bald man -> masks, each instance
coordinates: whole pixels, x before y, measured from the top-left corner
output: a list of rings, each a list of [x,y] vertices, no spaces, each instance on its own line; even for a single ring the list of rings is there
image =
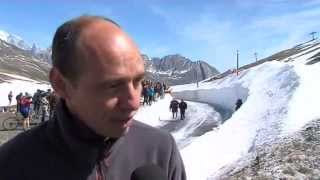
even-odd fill
[[[129,180],[132,173],[137,168],[150,164],[158,165],[169,180],[182,180],[186,179],[182,160],[173,137],[167,133],[132,119],[140,106],[141,82],[144,77],[144,62],[136,45],[126,33],[113,21],[102,17],[92,16],[82,16],[65,23],[58,28],[53,39],[52,50],[52,58],[53,66],[50,72],[50,81],[54,90],[60,98],[53,118],[30,130],[20,134],[0,147],[0,179],[13,180],[21,179],[40,180],[74,179],[79,180]]]

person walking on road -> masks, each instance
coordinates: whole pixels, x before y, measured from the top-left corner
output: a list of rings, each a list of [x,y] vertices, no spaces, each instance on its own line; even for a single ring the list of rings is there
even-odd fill
[[[17,101],[16,108],[16,113],[20,113],[21,101],[22,96],[23,98],[23,93],[22,92],[20,93],[16,96],[16,103]]]
[[[173,119],[177,118],[177,115],[179,103],[176,99],[173,99],[170,103],[170,105],[169,109],[170,109],[172,113],[172,117]]]
[[[237,99],[236,104],[235,111],[237,111],[242,105],[243,104],[242,99]]]
[[[13,94],[11,90],[8,95],[9,105],[10,106],[12,102],[12,100]]]
[[[181,101],[179,104],[180,116],[180,120],[184,120],[185,118],[185,111],[187,108],[187,104],[182,98]]]

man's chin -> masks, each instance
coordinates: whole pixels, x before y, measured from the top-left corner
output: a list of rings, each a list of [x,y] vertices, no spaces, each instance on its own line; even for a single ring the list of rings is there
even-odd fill
[[[123,136],[127,134],[129,132],[130,128],[131,127],[124,127],[118,130],[119,131],[114,132],[110,135],[108,136],[114,138],[118,138]]]
[[[104,129],[104,135],[107,137],[118,138],[127,134],[129,131],[133,123],[133,119],[131,119],[125,122],[120,122],[118,121],[112,124],[109,124],[108,128]]]

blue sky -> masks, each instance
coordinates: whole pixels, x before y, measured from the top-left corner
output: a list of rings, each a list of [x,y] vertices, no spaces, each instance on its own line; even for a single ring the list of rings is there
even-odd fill
[[[266,57],[274,53],[311,39],[309,33],[313,31],[320,31],[320,0],[205,0],[122,0],[71,0],[67,1],[31,0],[2,0],[0,6],[0,29],[20,36],[30,44],[35,43],[44,48],[49,47],[56,28],[65,21],[77,16],[85,14],[102,15],[111,18],[120,24],[126,32],[130,34],[139,46],[142,52],[150,57],[161,57],[171,54],[180,54],[192,60],[202,60],[222,71],[235,67],[236,52],[238,48],[240,56],[240,66],[255,61],[254,55],[256,51],[259,58]]]

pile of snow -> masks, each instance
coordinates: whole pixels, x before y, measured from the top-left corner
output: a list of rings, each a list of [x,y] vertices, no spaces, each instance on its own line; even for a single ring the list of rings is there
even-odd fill
[[[204,100],[213,104],[225,101],[223,106],[229,105],[233,105],[239,97],[235,97],[238,89],[248,89],[248,93],[243,105],[233,116],[222,125],[218,131],[212,131],[197,139],[193,143],[182,150],[182,154],[188,174],[188,179],[205,179],[225,165],[234,161],[246,154],[253,145],[263,143],[269,139],[274,138],[279,134],[279,130],[280,122],[285,119],[285,114],[278,109],[286,110],[287,104],[290,97],[297,85],[297,76],[292,70],[292,66],[277,62],[271,62],[244,72],[245,75],[238,77],[235,75],[230,76],[225,79],[205,84],[201,84],[201,89],[203,85],[207,92]],[[180,86],[180,92],[175,92],[180,96],[185,96]],[[224,94],[225,89],[230,89]],[[231,96],[227,94],[236,93]]]
[[[303,126],[305,125],[307,121],[319,118],[320,116],[319,101],[320,103],[320,84],[318,79],[320,76],[320,63],[318,63],[310,66],[306,66],[302,64],[295,65],[295,70],[298,75],[299,73],[299,79],[300,85],[297,89],[290,102],[288,106],[289,111],[287,120],[283,123],[283,134],[288,134],[295,131],[299,130]]]
[[[298,130],[309,121],[320,117],[320,113],[317,102],[320,102],[320,85],[315,78],[320,76],[320,64],[316,64],[312,66],[307,66],[301,63],[285,63],[273,61],[261,65],[242,72],[237,76],[233,74],[223,79],[208,83],[202,83],[198,90],[194,84],[173,87],[174,96],[183,97],[190,100],[199,100],[212,104],[219,104],[227,108],[233,105],[238,97],[245,99],[243,106],[225,123],[221,126],[219,130],[209,132],[199,138],[195,139],[192,143],[181,151],[186,167],[188,179],[195,180],[207,179],[222,167],[233,162],[246,154],[258,145],[267,144],[284,135],[288,135]]]

